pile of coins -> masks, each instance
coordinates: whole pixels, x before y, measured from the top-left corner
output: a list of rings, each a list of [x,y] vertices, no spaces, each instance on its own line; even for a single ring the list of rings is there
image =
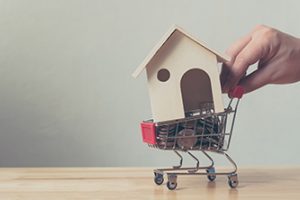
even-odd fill
[[[197,142],[197,138],[196,133],[194,129],[190,129],[184,128],[177,134],[177,144],[181,150],[186,150],[193,148],[196,144]]]
[[[175,140],[176,126],[178,125],[174,124],[170,124],[172,125],[165,125],[158,127],[158,129],[157,134],[158,132],[157,143],[159,148],[169,149],[175,147]]]
[[[223,128],[218,117],[208,117],[210,118],[205,118],[183,122],[172,124],[159,126],[157,130],[157,143],[159,148],[166,149],[179,149],[183,150],[202,149],[206,149],[210,148],[219,149],[221,148],[224,142],[224,133],[221,132]]]

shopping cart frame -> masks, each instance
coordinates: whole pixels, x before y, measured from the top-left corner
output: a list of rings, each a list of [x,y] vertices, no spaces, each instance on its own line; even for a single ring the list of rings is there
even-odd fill
[[[164,168],[154,169],[154,181],[157,185],[161,185],[164,181],[164,175],[166,174],[168,180],[166,186],[167,184],[168,189],[173,190],[177,187],[177,175],[200,175],[207,176],[209,181],[213,181],[217,178],[215,176],[224,175],[228,177],[228,185],[232,188],[236,188],[238,185],[237,165],[231,157],[226,152],[229,148],[238,107],[240,100],[244,93],[244,89],[240,86],[239,86],[229,92],[230,101],[222,113],[214,113],[213,107],[206,107],[198,111],[198,115],[176,120],[155,123],[151,120],[142,122],[141,125],[143,140],[149,147],[156,148],[163,150],[172,150],[179,158],[179,165],[168,168]],[[189,136],[185,135],[179,135],[178,127],[188,124],[192,124],[189,122],[198,123],[202,123],[201,129],[203,134],[196,135],[195,133]],[[208,152],[218,154],[224,156],[232,166],[232,170],[222,171],[216,171],[215,167],[215,163],[212,157]],[[183,157],[180,152],[186,153],[196,161],[196,165],[193,167],[182,167],[183,163]],[[198,138],[200,143],[194,148],[196,145],[186,148],[183,146],[179,147],[177,142],[181,139],[188,141],[199,141],[197,140],[190,140],[194,138]],[[210,165],[200,166],[200,160],[190,151],[199,151],[210,161]],[[208,134],[204,134],[205,125],[202,124],[207,121],[207,119],[215,121],[216,119],[218,124],[214,127],[214,123],[210,123],[211,132]],[[161,135],[158,130],[162,127],[164,127],[163,131],[164,135]],[[170,125],[174,133],[170,137]],[[203,144],[206,138],[206,145]],[[217,126],[217,130],[213,128]],[[196,131],[196,124],[194,127]],[[184,130],[188,128],[183,128]]]

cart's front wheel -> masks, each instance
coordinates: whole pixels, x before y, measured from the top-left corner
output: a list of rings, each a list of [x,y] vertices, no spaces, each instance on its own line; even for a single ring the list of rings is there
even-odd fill
[[[176,189],[177,185],[177,182],[172,182],[168,181],[167,184],[167,186],[169,190],[173,190]]]
[[[163,174],[155,173],[154,172],[155,178],[154,176],[154,181],[157,185],[161,185],[164,181]]]
[[[237,174],[233,174],[229,176],[228,177],[228,183],[231,188],[236,188],[238,186],[238,182],[239,183]]]
[[[210,167],[212,168],[208,168],[206,171],[207,173],[207,177],[209,181],[214,181],[216,178],[215,172],[215,168],[214,167]]]

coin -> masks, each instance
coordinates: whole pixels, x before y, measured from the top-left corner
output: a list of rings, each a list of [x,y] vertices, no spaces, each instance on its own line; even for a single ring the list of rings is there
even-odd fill
[[[176,145],[175,144],[174,133],[175,135],[176,124],[171,124],[167,125],[163,125],[158,127],[157,135],[159,148],[168,149],[169,149]]]
[[[197,141],[197,137],[195,135],[195,131],[191,129],[183,129],[177,134],[178,138],[177,141],[177,145],[182,149],[190,149],[195,145]]]

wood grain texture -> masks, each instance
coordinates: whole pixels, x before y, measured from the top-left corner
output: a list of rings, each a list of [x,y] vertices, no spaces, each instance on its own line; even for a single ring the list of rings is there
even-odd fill
[[[206,178],[201,176],[179,176],[177,190],[171,192],[166,188],[165,184],[158,186],[153,183],[153,176],[152,169],[148,168],[0,168],[0,199],[28,199],[32,200],[37,199],[103,199],[107,200],[112,199],[170,199],[174,200],[179,199],[205,199],[207,200],[220,199],[224,200],[229,199],[235,200],[242,199],[246,200],[249,199],[300,199],[300,167],[262,167],[244,168],[238,171],[240,184],[237,189],[230,189],[227,184],[227,178],[223,176],[217,177],[216,181],[209,183]]]
[[[188,108],[193,108],[193,110],[201,109],[204,103],[213,103],[215,112],[219,113],[224,111],[224,108],[217,62],[229,60],[217,52],[209,48],[203,43],[199,41],[179,27],[175,26],[168,31],[149,54],[138,68],[133,72],[133,77],[137,77],[146,67],[147,75],[148,87],[150,99],[153,122],[160,122],[186,118],[185,113],[192,110],[185,110]],[[190,80],[182,82],[182,77],[185,76],[188,71],[193,69],[197,69],[203,71],[208,77],[208,81],[201,81],[200,83],[188,76]],[[164,79],[158,78],[160,70],[168,71],[168,78]],[[197,88],[198,90],[193,90],[194,86],[200,84],[202,88]],[[182,93],[189,93],[184,95],[187,96],[193,101],[188,101],[187,98],[184,98]],[[202,75],[197,77],[197,79],[203,79]],[[181,91],[188,87],[187,91]]]

